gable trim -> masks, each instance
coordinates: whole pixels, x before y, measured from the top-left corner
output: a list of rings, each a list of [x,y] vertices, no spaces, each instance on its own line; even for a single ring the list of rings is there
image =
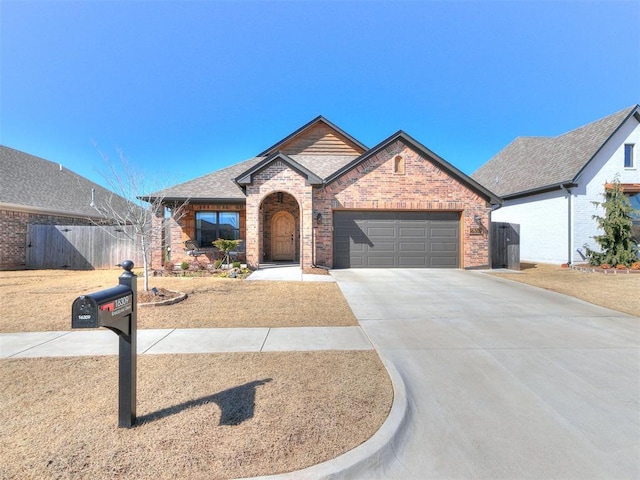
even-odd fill
[[[253,176],[255,175],[277,161],[281,161],[290,168],[305,178],[308,185],[320,185],[323,183],[321,178],[295,161],[287,155],[278,151],[266,157],[256,165],[244,172],[233,180],[240,186],[245,186],[253,183]]]
[[[455,178],[472,190],[479,194],[492,204],[498,205],[503,203],[501,199],[477,182],[459,170],[439,156],[404,132],[400,130],[345,166],[326,178],[324,184],[327,185],[334,181],[357,166],[375,155],[394,142],[399,140],[414,150],[422,156],[430,160],[441,168],[451,176]]]
[[[640,124],[640,105],[637,104],[612,132],[609,136],[600,146],[592,156],[582,167],[577,173],[572,180],[575,184],[578,179],[583,172],[597,156],[604,147],[631,117],[635,117],[635,118]]]
[[[297,136],[301,133],[310,128],[318,123],[322,122],[342,136],[354,144],[363,151],[366,151],[368,147],[360,142],[356,139],[320,115],[298,129],[256,156],[260,157],[276,153],[280,150],[280,147],[288,142],[293,138]]]

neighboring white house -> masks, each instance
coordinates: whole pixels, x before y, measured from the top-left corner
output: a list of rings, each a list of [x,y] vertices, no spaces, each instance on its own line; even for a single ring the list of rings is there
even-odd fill
[[[503,199],[504,205],[492,212],[492,221],[520,224],[520,261],[559,264],[584,262],[584,244],[597,251],[598,246],[592,237],[602,233],[592,215],[603,215],[603,209],[593,204],[594,201],[602,201],[606,185],[617,177],[635,209],[640,210],[640,106],[636,105],[556,137],[519,137],[477,170],[471,177]],[[636,236],[640,241],[640,212],[633,218]]]

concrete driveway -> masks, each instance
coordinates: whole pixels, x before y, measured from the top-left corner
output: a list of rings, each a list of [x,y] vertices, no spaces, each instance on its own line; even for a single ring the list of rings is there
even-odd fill
[[[580,300],[476,272],[453,270],[400,270],[364,269],[331,271],[361,325],[384,360],[393,363],[405,381],[409,405],[406,422],[393,445],[395,457],[360,478],[399,479],[640,479],[640,319],[589,304]]]

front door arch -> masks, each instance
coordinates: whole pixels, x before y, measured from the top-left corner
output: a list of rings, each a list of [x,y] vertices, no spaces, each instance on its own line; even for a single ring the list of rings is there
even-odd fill
[[[275,261],[291,261],[295,260],[295,219],[289,212],[283,211],[279,211],[272,216],[271,223],[271,247],[272,259]]]

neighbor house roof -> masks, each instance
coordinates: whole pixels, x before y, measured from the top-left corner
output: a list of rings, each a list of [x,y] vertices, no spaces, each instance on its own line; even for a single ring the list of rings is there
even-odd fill
[[[111,197],[114,208],[122,208],[125,212],[127,203],[125,199],[105,188],[67,169],[62,165],[4,146],[0,146],[0,207],[13,210],[19,210],[38,213],[101,219],[100,213],[91,205],[92,201],[103,202]]]
[[[634,105],[611,115],[556,137],[519,137],[472,174],[472,178],[502,197],[517,196],[558,188],[563,185],[573,185],[582,171],[626,120],[634,115],[640,122],[640,106]]]

